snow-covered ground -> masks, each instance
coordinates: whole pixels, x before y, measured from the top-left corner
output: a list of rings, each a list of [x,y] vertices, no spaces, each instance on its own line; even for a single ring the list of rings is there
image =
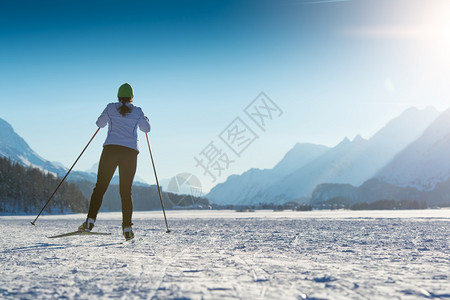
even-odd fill
[[[296,212],[270,212],[239,213],[232,211],[167,211],[171,234],[166,234],[162,212],[134,213],[136,242],[121,244],[123,238],[120,234],[121,213],[106,213],[99,215],[95,230],[111,232],[111,236],[80,236],[48,240],[47,236],[74,230],[83,221],[84,215],[42,216],[33,227],[30,223],[35,216],[0,217],[0,299],[95,299],[102,298],[137,299],[391,299],[450,298],[450,210],[443,210],[363,212],[344,211]]]

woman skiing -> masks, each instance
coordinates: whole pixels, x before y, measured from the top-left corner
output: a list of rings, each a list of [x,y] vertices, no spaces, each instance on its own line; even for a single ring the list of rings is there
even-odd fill
[[[146,133],[150,131],[150,125],[141,108],[137,107],[132,104],[134,95],[132,87],[127,83],[121,85],[118,91],[118,102],[108,104],[96,123],[98,127],[103,128],[108,124],[108,132],[100,159],[97,177],[97,181],[90,200],[89,210],[86,221],[78,228],[81,231],[90,231],[92,230],[105,193],[117,167],[119,168],[120,193],[122,204],[122,224],[123,234],[126,240],[132,239],[134,236],[132,229],[132,212],[133,208],[132,199],[132,184],[136,170],[138,150],[137,137],[137,126],[142,131]]]

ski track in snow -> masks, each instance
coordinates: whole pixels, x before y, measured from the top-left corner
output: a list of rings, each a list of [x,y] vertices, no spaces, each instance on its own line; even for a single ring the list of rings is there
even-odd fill
[[[153,212],[148,214],[135,214],[135,242],[124,244],[120,231],[120,213],[106,213],[99,215],[95,230],[112,232],[112,236],[76,236],[50,240],[46,236],[73,230],[83,221],[83,215],[43,216],[33,227],[28,223],[34,217],[0,217],[1,244],[0,251],[0,299],[102,299],[106,298],[127,299],[421,299],[450,299],[450,211],[428,210],[425,217],[382,217],[365,213],[366,217],[327,217],[327,212],[317,215],[300,212],[286,214],[270,212],[264,214],[227,212],[167,212],[171,233],[166,235],[163,220]]]

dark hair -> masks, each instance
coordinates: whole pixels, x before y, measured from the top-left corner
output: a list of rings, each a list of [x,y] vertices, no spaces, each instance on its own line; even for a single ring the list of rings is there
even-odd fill
[[[129,113],[131,112],[131,107],[130,109],[127,105],[126,107],[126,103],[130,103],[132,98],[133,97],[118,97],[119,102],[123,103],[122,104],[118,110],[121,115],[124,116]]]

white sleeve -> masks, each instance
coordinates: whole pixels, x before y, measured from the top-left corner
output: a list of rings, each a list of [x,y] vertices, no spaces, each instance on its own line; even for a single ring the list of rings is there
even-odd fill
[[[151,127],[147,118],[141,110],[141,114],[140,117],[138,121],[138,125],[140,130],[147,133],[150,132]]]
[[[109,118],[107,111],[108,110],[108,106],[107,106],[102,113],[98,118],[96,122],[96,125],[101,128],[105,127],[107,125]]]

